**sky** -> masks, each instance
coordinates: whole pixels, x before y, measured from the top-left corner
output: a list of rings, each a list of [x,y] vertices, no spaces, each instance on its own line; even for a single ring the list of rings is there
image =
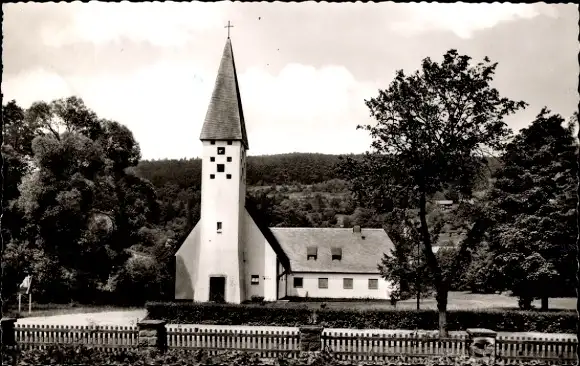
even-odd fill
[[[129,3],[26,3],[4,4],[2,90],[4,102],[14,99],[24,108],[39,100],[47,101],[77,95],[101,117],[118,121],[131,129],[140,145],[143,159],[177,159],[201,156],[200,134],[227,35],[226,23],[232,21],[231,35],[250,146],[249,155],[307,152],[338,154],[368,151],[371,140],[366,131],[356,130],[356,125],[374,123],[363,100],[378,96],[378,89],[387,89],[397,70],[413,73],[426,56],[440,63],[444,52],[453,48],[479,62],[486,56],[498,64],[493,84],[502,96],[527,102],[530,106],[505,120],[514,131],[527,127],[544,105],[568,119],[578,107],[578,10],[576,5],[526,4],[406,3],[239,3],[171,3],[167,2]]]

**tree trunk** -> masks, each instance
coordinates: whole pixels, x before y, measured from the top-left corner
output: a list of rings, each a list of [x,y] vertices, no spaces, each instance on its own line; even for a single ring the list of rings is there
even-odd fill
[[[446,316],[446,311],[448,300],[448,293],[446,289],[442,288],[438,288],[436,297],[439,316],[439,337],[448,337],[447,327]]]
[[[543,311],[547,311],[549,306],[549,298],[547,297],[542,297],[541,300],[541,310]]]
[[[442,276],[441,269],[433,251],[431,241],[427,220],[426,203],[426,194],[423,189],[421,189],[419,206],[420,210],[419,214],[421,225],[420,227],[422,240],[424,244],[423,250],[428,266],[432,273],[437,294],[436,293],[437,306],[439,313],[439,322],[440,336],[443,337],[447,336],[446,321],[446,309],[447,305],[448,289]]]

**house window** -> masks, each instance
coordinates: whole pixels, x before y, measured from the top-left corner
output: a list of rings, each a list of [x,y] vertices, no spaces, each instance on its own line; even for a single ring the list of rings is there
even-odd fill
[[[251,284],[254,285],[258,285],[259,283],[259,275],[251,275]]]
[[[308,247],[307,250],[307,260],[316,260],[317,258],[317,247]]]
[[[319,278],[318,281],[318,288],[321,289],[327,289],[328,287],[328,278]]]
[[[293,280],[293,284],[294,288],[302,288],[303,286],[303,278],[301,277],[294,277]]]
[[[215,162],[215,157],[210,157],[210,161],[213,162]]]
[[[220,155],[225,155],[225,147],[217,147],[217,154]]]
[[[211,140],[210,144],[211,142],[211,145],[215,145],[215,140]]]
[[[227,174],[226,177],[227,179],[231,179],[232,175],[231,177],[231,174]]]
[[[222,231],[222,222],[217,222],[217,231],[220,232]]]
[[[227,143],[228,145],[232,145],[232,141],[230,140],[228,140]]]
[[[232,157],[227,157],[227,162],[232,162]]]
[[[353,289],[353,278],[344,278],[343,281],[343,288],[346,289]]]
[[[217,172],[224,172],[225,170],[225,165],[223,164],[217,164]]]
[[[215,179],[215,175],[214,174],[210,174],[210,179]]]
[[[378,279],[369,279],[368,282],[368,288],[371,289],[375,290],[378,289]]]
[[[333,261],[336,260],[340,261],[342,258],[342,248],[331,248],[331,257]]]

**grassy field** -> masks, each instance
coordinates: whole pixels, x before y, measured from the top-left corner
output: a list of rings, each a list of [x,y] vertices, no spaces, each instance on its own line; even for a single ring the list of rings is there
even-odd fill
[[[81,305],[61,304],[32,304],[32,310],[30,314],[28,311],[28,303],[23,302],[21,309],[22,310],[19,314],[17,306],[10,306],[3,316],[8,317],[24,318],[33,317],[44,317],[71,314],[86,314],[104,312],[126,311],[137,310],[142,308],[132,307],[104,306]]]
[[[516,297],[512,297],[502,294],[474,294],[467,292],[450,292],[449,297],[448,310],[485,309],[518,309]],[[325,303],[327,309],[394,309],[389,301],[330,301]],[[553,298],[549,300],[549,308],[553,310],[572,310],[576,309],[576,298]],[[320,308],[322,302],[317,301],[315,302],[281,302],[268,304],[268,306],[299,307]],[[416,299],[411,299],[398,302],[396,306],[397,309],[416,309]],[[420,309],[436,309],[436,302],[434,298],[422,299],[420,305]],[[536,308],[540,308],[540,301],[538,300],[533,303]]]

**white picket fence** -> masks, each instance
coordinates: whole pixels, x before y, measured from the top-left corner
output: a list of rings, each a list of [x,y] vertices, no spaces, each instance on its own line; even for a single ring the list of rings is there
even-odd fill
[[[554,336],[545,336],[539,337],[519,336],[515,332],[514,335],[498,335],[496,342],[496,358],[500,359],[507,364],[517,363],[535,360],[539,360],[546,363],[558,363],[571,364],[576,363],[576,357],[578,345],[578,339],[569,337],[565,338],[561,338]]]
[[[299,346],[299,332],[295,330],[282,331],[262,330],[258,327],[254,330],[240,329],[180,328],[176,328],[170,327],[167,333],[167,344],[169,348],[202,349],[208,351],[209,354],[216,354],[224,351],[231,350],[249,352],[258,354],[264,358],[274,358],[285,357],[294,358],[300,353]]]
[[[438,338],[436,334],[426,334],[362,331],[324,329],[320,345],[341,359],[357,361],[372,360],[386,361],[401,360],[421,362],[422,358],[436,356],[464,356],[468,354],[469,340],[465,332],[454,332],[447,338]],[[297,328],[282,330],[266,330],[261,327],[186,327],[167,326],[167,347],[172,348],[189,349],[193,350],[202,349],[214,354],[229,350],[255,353],[264,358],[298,357],[300,353],[300,334]],[[81,344],[104,350],[123,349],[132,349],[138,346],[138,328],[134,326],[93,326],[31,325],[15,325],[15,339],[21,349],[42,348],[55,344]],[[566,364],[575,363],[578,346],[578,340],[567,335],[561,337],[550,335],[533,337],[516,333],[499,334],[496,340],[495,351],[496,359],[508,364],[537,360],[547,363],[559,363]]]
[[[15,328],[15,338],[18,345],[23,349],[45,348],[50,345],[57,344],[81,344],[104,350],[111,349],[131,349],[137,346],[138,342],[138,329],[134,326],[73,326],[51,325],[25,325],[21,326],[17,325]]]
[[[462,333],[451,335],[447,338],[441,338],[432,334],[414,334],[410,333],[400,334],[395,333],[387,334],[383,333],[353,332],[340,332],[328,329],[323,332],[322,339],[323,348],[333,353],[340,359],[344,360],[363,361],[367,360],[378,361],[392,361],[396,360],[419,361],[425,357],[438,356],[459,356],[467,354],[467,334]]]

